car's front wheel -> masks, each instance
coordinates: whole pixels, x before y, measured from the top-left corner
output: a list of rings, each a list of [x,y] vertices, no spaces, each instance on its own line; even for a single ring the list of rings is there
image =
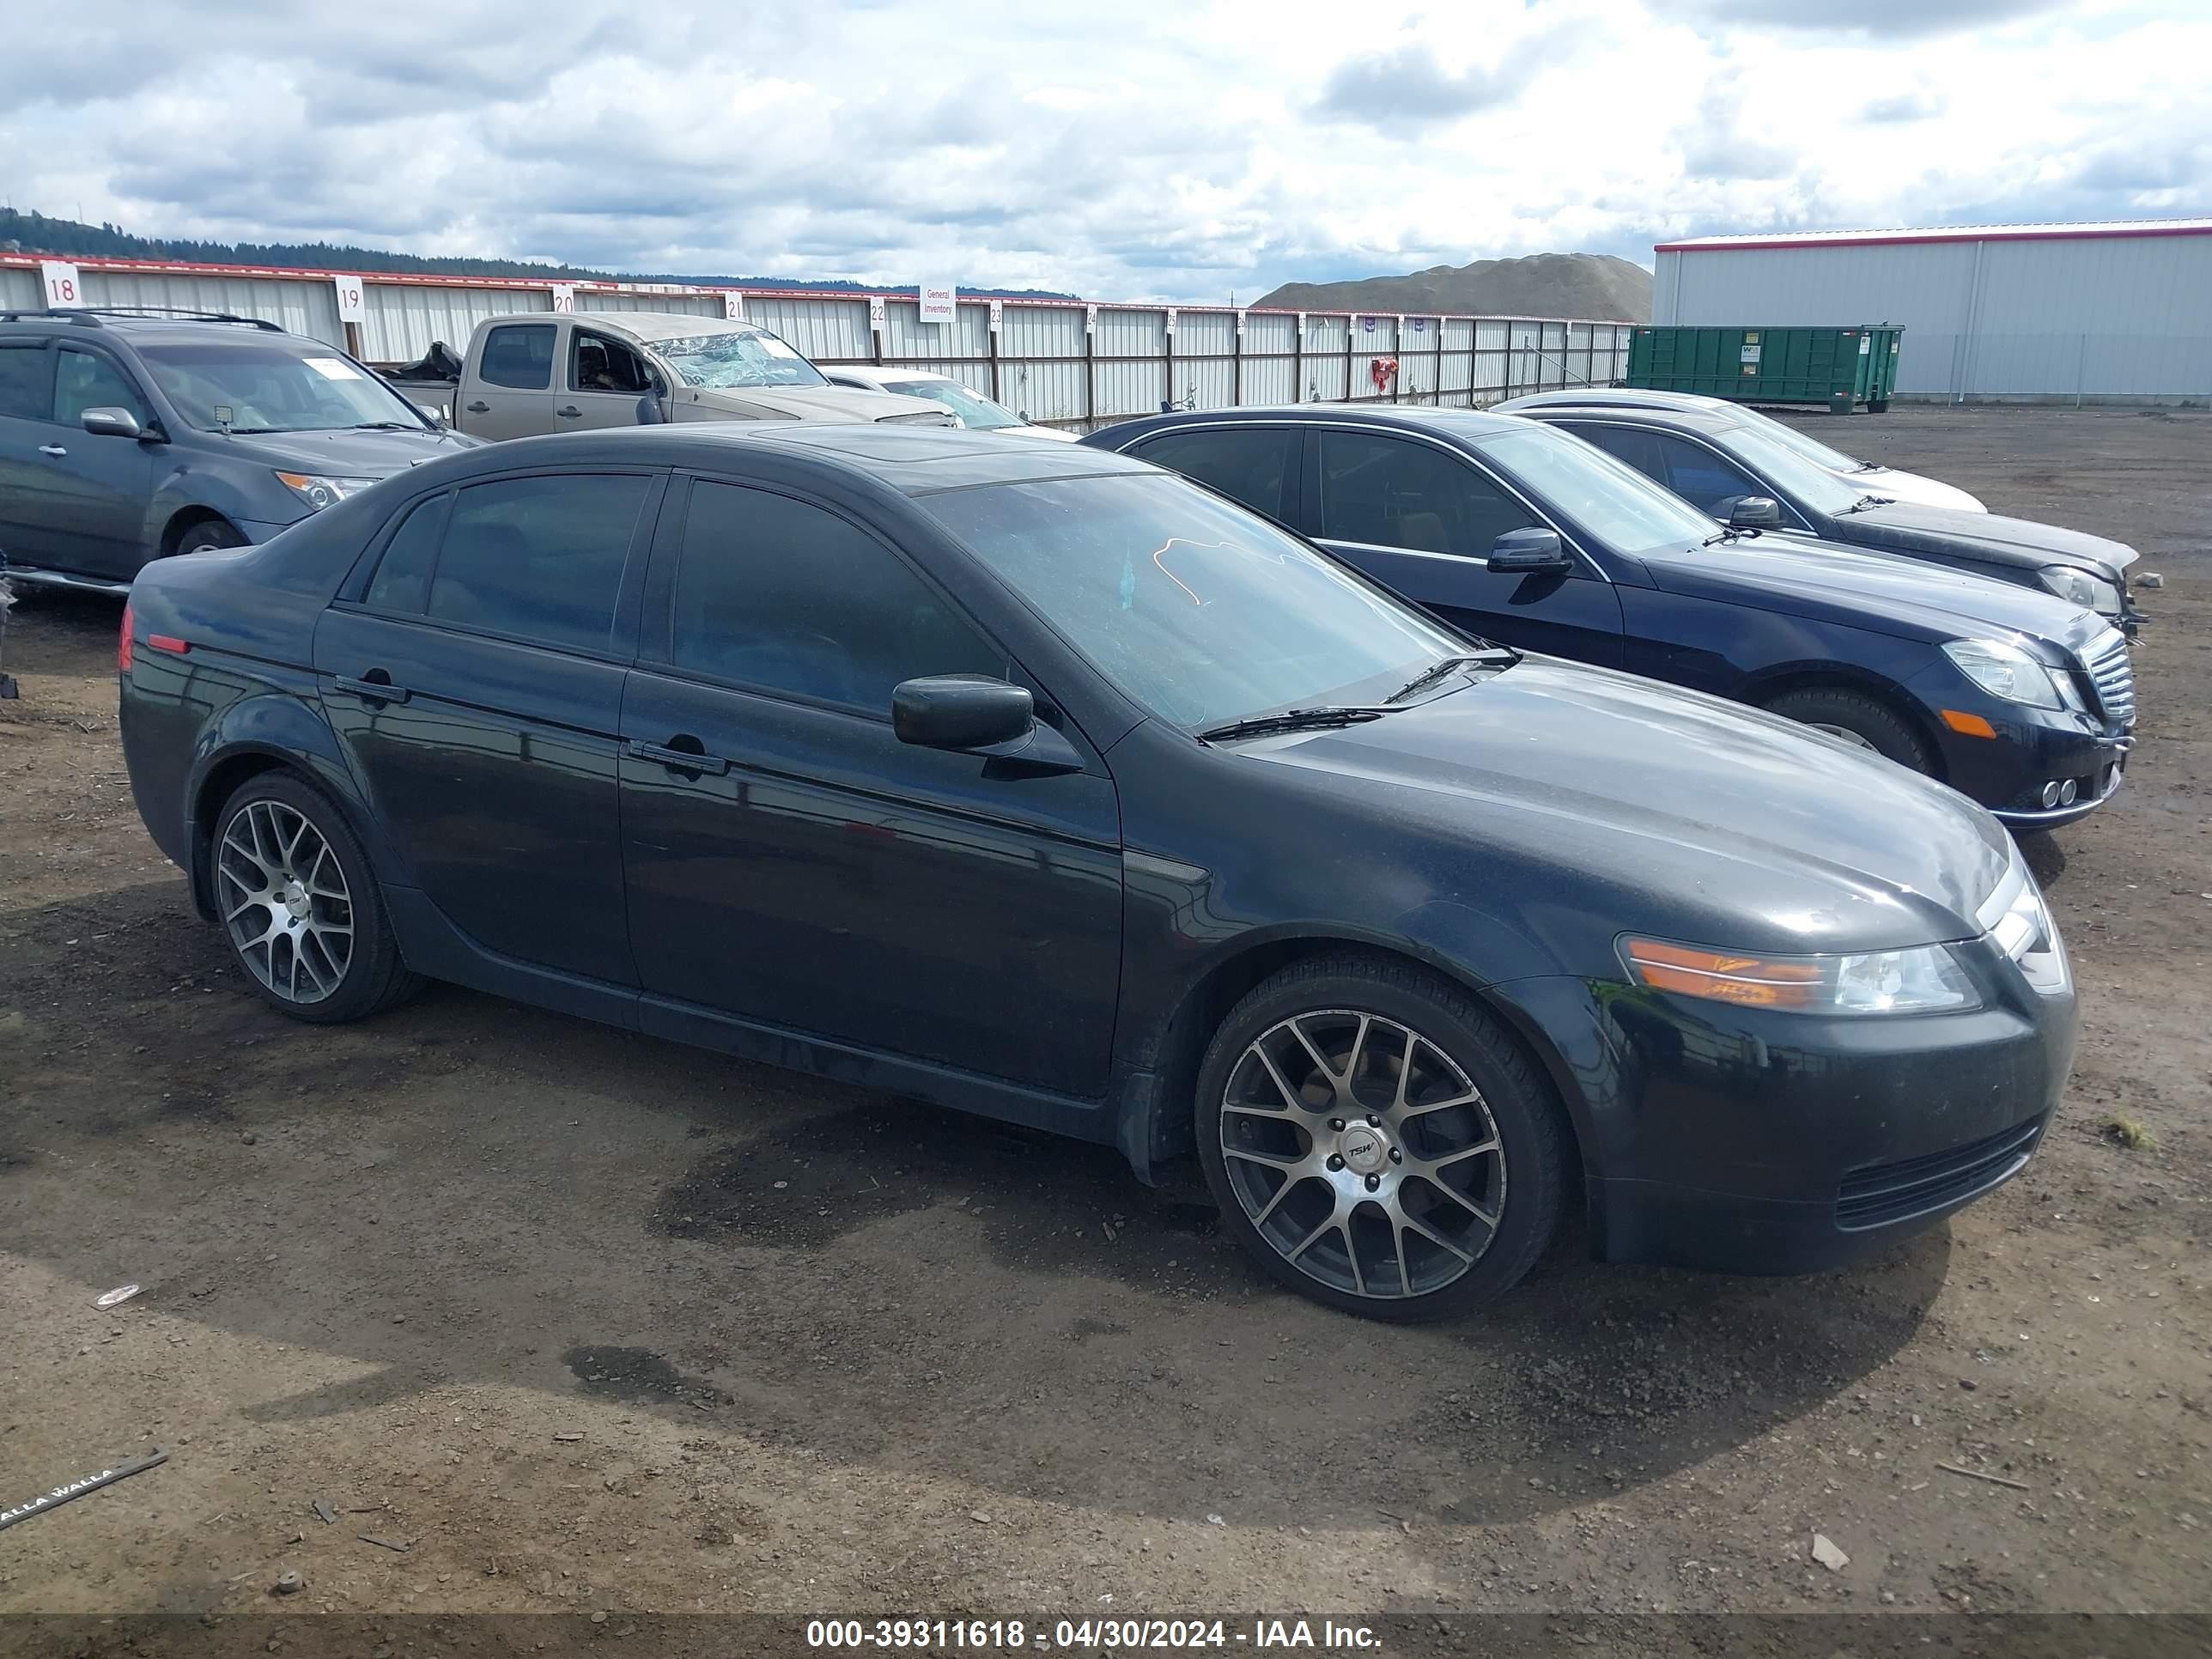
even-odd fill
[[[1267,1272],[1288,1287],[1345,1310],[1399,1322],[1448,1316],[1480,1308],[1518,1282],[1542,1254],[1558,1223],[1566,1159],[1561,1120],[1550,1092],[1519,1048],[1474,1000],[1439,978],[1386,958],[1346,955],[1294,965],[1259,985],[1224,1019],[1200,1066],[1196,1133],[1205,1173],[1230,1231]]]
[[[207,520],[189,527],[179,537],[175,552],[179,555],[240,547],[246,544],[246,538],[228,523],[221,520]]]
[[[295,1018],[318,1023],[344,1023],[377,1012],[403,997],[416,983],[402,961],[365,853],[334,805],[321,793],[290,774],[270,772],[252,778],[232,795],[220,815],[212,854],[214,897],[233,954],[264,1000]]]
[[[1865,694],[1841,688],[1817,687],[1786,693],[1766,704],[1769,712],[1800,722],[1860,749],[1874,752],[1923,775],[1932,775],[1935,767],[1926,743],[1906,720],[1889,706]]]

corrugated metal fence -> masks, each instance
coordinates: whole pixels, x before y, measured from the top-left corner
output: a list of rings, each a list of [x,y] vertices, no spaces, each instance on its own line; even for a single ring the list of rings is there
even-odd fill
[[[1632,325],[1579,320],[1247,310],[1064,301],[962,300],[951,323],[923,324],[914,294],[832,295],[793,291],[585,283],[554,286],[514,279],[386,276],[337,278],[328,273],[87,258],[71,266],[79,305],[171,307],[265,319],[384,366],[415,362],[437,340],[459,349],[483,318],[528,311],[649,311],[724,316],[734,294],[745,319],[775,331],[817,364],[876,363],[937,369],[1040,422],[1081,429],[1159,410],[1311,402],[1378,401],[1478,407],[1529,391],[1606,382],[1626,374]],[[57,275],[33,255],[0,254],[0,308],[39,307]],[[359,284],[359,320],[341,321],[340,283]]]

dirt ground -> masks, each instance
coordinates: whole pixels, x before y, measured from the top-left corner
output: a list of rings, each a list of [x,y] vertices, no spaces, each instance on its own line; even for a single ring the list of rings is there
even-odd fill
[[[1269,1288],[1232,1253],[1203,1205],[1137,1186],[1114,1156],[444,988],[368,1024],[327,1031],[289,1022],[253,999],[138,823],[115,738],[112,603],[27,598],[4,642],[22,692],[0,721],[0,1506],[157,1445],[167,1464],[0,1533],[0,1612],[235,1613],[606,1613],[605,1633],[648,1613],[1067,1615],[1198,1612],[2201,1610],[2211,1606],[2212,1072],[2212,414],[1906,408],[1811,427],[1864,453],[1957,481],[2002,510],[2123,537],[2164,577],[2140,653],[2142,736],[2122,797],[2087,823],[2030,844],[2076,959],[2084,1030],[2070,1096],[2036,1164],[1997,1195],[1866,1267],[1814,1279],[1761,1280],[1565,1263],[1474,1322],[1407,1331],[1350,1320]],[[1810,1558],[1816,1530],[1850,1558],[1837,1571]],[[144,1293],[108,1312],[94,1297],[134,1280]]]

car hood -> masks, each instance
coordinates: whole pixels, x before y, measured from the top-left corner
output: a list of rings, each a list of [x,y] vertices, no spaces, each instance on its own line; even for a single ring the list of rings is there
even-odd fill
[[[2138,558],[2136,550],[2123,543],[2039,522],[1898,501],[1837,519],[1837,525],[1851,526],[1849,539],[1855,543],[1910,552],[1933,552],[1954,549],[1969,551],[1990,561],[2035,568],[2058,563],[2121,573]]]
[[[2092,613],[2044,591],[1921,560],[1778,534],[1766,534],[1643,559],[1656,586],[1667,592],[1737,604],[1747,603],[1777,614],[1832,621],[1903,637],[1942,640],[2019,633],[2065,646],[2099,626]]]
[[[767,386],[724,389],[686,388],[680,395],[690,418],[781,419],[853,423],[890,420],[911,424],[950,426],[957,424],[949,412],[909,398],[880,392],[835,386]]]
[[[1901,767],[1771,715],[1633,677],[1532,655],[1464,689],[1364,724],[1240,743],[1237,750],[1261,763],[1320,775],[1307,781],[1358,797],[1367,811],[1477,848],[1467,879],[1482,881],[1481,843],[1534,850],[1606,890],[1621,928],[1662,929],[1686,943],[1773,952],[1894,948],[1976,936],[1975,911],[2008,870],[2012,846],[2003,828],[1966,798]]]
[[[1871,466],[1841,474],[1847,482],[1871,493],[1893,496],[1902,502],[1983,514],[1988,510],[1984,504],[1966,491],[1941,481],[1909,472],[1880,466]]]
[[[343,429],[232,437],[228,441],[240,456],[264,462],[274,469],[329,477],[380,478],[483,443],[481,440],[453,431]]]

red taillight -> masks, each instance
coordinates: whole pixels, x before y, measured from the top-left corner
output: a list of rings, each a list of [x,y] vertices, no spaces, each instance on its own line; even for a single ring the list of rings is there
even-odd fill
[[[127,600],[121,616],[117,656],[118,673],[127,674],[131,671],[133,656],[133,611]]]
[[[149,635],[148,643],[151,648],[176,654],[185,654],[190,649],[189,642],[179,637],[156,634]]]

